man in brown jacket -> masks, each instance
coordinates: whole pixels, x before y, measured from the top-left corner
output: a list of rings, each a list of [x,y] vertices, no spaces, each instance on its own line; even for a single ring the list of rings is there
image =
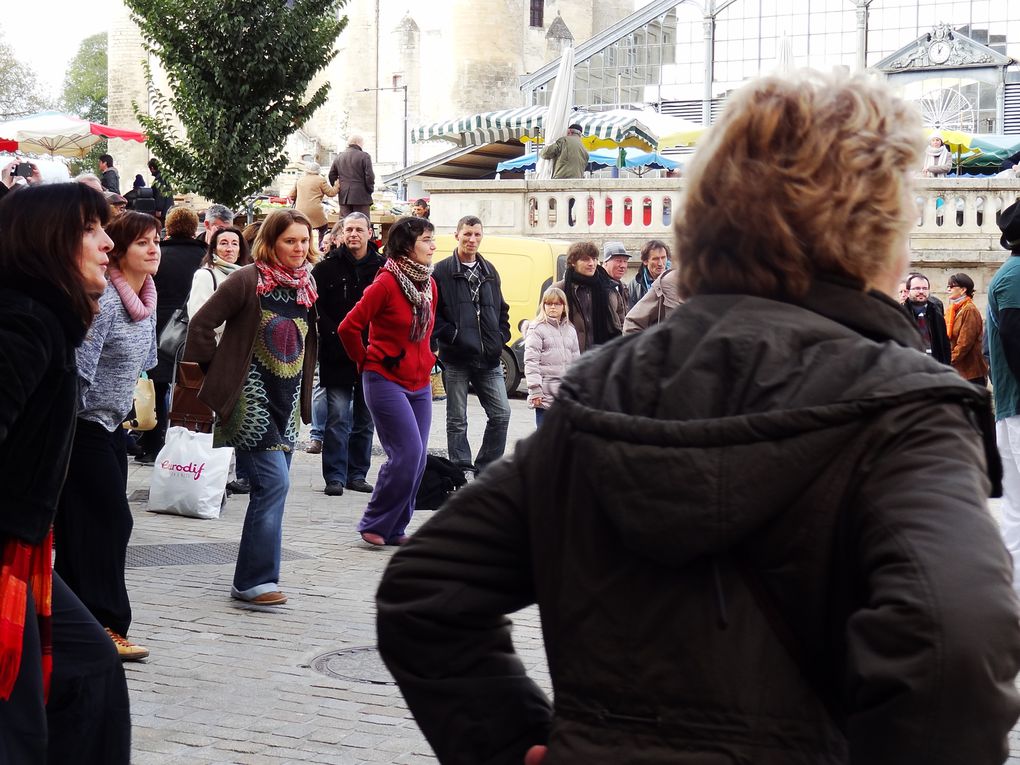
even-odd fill
[[[341,219],[353,212],[360,212],[366,215],[370,215],[375,178],[370,155],[363,150],[363,137],[354,134],[348,140],[348,149],[335,158],[328,175],[329,184],[334,185],[339,181],[339,198]]]

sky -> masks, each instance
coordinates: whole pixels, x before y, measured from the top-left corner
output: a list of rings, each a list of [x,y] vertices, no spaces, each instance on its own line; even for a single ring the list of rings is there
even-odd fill
[[[13,48],[17,60],[28,65],[35,71],[45,95],[54,99],[59,97],[67,65],[76,52],[82,40],[93,34],[107,30],[113,0],[3,0],[4,7],[0,32],[5,42]]]

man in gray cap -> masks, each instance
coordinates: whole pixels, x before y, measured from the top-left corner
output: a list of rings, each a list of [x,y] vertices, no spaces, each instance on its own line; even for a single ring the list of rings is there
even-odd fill
[[[1003,467],[1003,499],[1001,528],[1005,544],[1014,561],[1014,589],[1020,590],[1020,478],[1020,202],[1015,202],[1001,212],[999,226],[1003,233],[999,243],[1012,253],[998,270],[988,286],[988,303],[986,329],[990,366],[990,380],[993,387],[996,424],[996,439]]]
[[[613,282],[613,289],[620,299],[610,303],[617,309],[619,316],[618,326],[622,327],[629,305],[628,289],[624,285],[622,281],[627,271],[630,255],[622,242],[610,241],[603,244],[603,266]]]

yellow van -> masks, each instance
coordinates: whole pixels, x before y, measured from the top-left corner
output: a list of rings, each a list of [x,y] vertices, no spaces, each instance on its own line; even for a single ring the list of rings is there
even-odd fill
[[[554,282],[562,279],[566,266],[566,252],[570,242],[528,237],[484,235],[479,249],[483,258],[492,264],[500,275],[503,296],[509,306],[510,328],[510,339],[503,351],[501,359],[508,395],[516,391],[524,375],[523,342],[520,330],[524,321],[533,319],[538,309],[542,293]],[[454,235],[442,235],[435,238],[437,248],[433,259],[434,263],[451,256],[456,246]]]

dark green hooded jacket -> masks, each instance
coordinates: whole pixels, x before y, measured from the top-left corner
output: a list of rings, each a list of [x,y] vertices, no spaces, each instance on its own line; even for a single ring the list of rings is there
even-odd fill
[[[610,343],[575,363],[539,431],[450,500],[393,558],[378,592],[379,647],[441,763],[520,765],[530,744],[548,743],[545,765],[608,763],[676,763],[682,765],[998,765],[1008,756],[1007,735],[1020,710],[1014,678],[1020,665],[1020,630],[1009,559],[985,503],[999,476],[987,394],[917,350],[917,333],[892,300],[843,285],[819,281],[801,305],[745,296],[694,296],[657,327]],[[506,614],[538,603],[555,699],[552,708],[514,654]]]

